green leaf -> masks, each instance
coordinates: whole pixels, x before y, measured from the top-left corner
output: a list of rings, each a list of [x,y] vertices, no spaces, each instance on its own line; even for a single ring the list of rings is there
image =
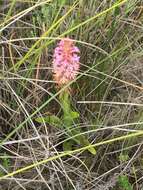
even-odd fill
[[[88,151],[94,155],[96,154],[96,151],[94,147],[92,147],[92,146],[86,137],[86,135],[85,137],[82,133],[81,135],[80,132],[81,134],[80,129],[77,128],[77,129],[72,130],[71,134],[69,135],[73,136],[73,140],[77,143],[82,146],[89,146],[88,149]],[[76,136],[77,135],[79,136]]]
[[[79,117],[79,113],[77,112],[71,111],[71,112],[64,114],[63,119],[62,119],[64,124],[68,127],[72,127],[71,126],[73,123],[74,119],[80,118]]]
[[[62,5],[64,5],[66,2],[66,0],[58,0],[58,2]]]
[[[74,111],[72,111],[71,110],[70,115],[72,119],[76,119],[79,118],[79,113]]]
[[[120,7],[116,7],[114,11],[114,15],[115,17],[119,15],[121,11],[120,12]]]
[[[71,140],[69,141],[65,141],[63,144],[63,150],[66,151],[71,151],[72,149],[72,147],[74,143],[75,142]]]
[[[87,140],[86,137],[82,135],[83,136],[79,136],[80,143],[84,146],[89,146],[88,150],[88,151],[94,155],[96,154],[96,151],[94,147],[93,148],[89,141],[88,142],[88,138]],[[90,146],[91,145],[91,148]]]
[[[41,117],[35,119],[37,122],[42,123],[47,123],[51,125],[53,125],[57,127],[61,127],[60,128],[64,125],[62,125],[62,120],[61,122],[60,118],[56,117],[58,116],[52,115],[51,116]]]

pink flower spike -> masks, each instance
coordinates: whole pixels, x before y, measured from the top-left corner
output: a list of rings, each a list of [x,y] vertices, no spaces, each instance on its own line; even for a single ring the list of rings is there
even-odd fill
[[[80,50],[74,44],[73,40],[69,38],[63,38],[58,44],[54,51],[53,60],[53,67],[54,79],[57,84],[62,85],[66,84],[74,79],[75,79],[76,76],[78,72],[79,68],[79,63],[80,55],[79,57]]]

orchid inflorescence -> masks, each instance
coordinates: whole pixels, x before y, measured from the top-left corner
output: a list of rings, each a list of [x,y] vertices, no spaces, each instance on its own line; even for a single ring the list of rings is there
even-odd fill
[[[68,38],[63,38],[58,44],[54,51],[53,60],[53,66],[54,80],[57,84],[61,86],[62,85],[66,84],[71,81],[74,80],[79,70],[79,61],[80,57],[79,55],[80,51],[79,51],[78,47],[76,47],[72,39]]]

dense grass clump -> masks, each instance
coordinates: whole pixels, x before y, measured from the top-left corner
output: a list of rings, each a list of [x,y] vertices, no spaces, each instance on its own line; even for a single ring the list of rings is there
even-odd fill
[[[142,0],[114,0],[116,1],[81,0],[1,0],[0,6],[0,95],[0,189],[6,190],[11,189],[15,190],[24,189],[32,190],[36,189],[49,190],[138,190],[143,189],[143,181],[142,177],[143,173],[142,148],[143,126],[143,99],[142,95],[143,89],[142,85],[143,77],[143,7]],[[80,64],[80,69],[75,69],[77,72],[71,80],[59,86],[53,76],[53,56],[56,45],[63,38],[72,39],[72,43],[76,44],[76,54],[80,53]],[[66,45],[65,52],[68,52]]]

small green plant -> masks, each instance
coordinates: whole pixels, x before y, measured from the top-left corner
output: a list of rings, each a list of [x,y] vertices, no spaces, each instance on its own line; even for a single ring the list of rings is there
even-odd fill
[[[133,188],[130,182],[129,181],[128,177],[125,175],[121,175],[121,177],[120,175],[118,179],[119,185],[119,187],[123,190],[133,190]]]
[[[5,170],[9,170],[10,164],[10,160],[5,152],[4,155],[1,159],[1,164]],[[5,172],[0,168],[0,176],[3,176]]]
[[[120,163],[121,162],[125,162],[129,160],[129,156],[130,155],[126,154],[121,153],[119,156]]]

